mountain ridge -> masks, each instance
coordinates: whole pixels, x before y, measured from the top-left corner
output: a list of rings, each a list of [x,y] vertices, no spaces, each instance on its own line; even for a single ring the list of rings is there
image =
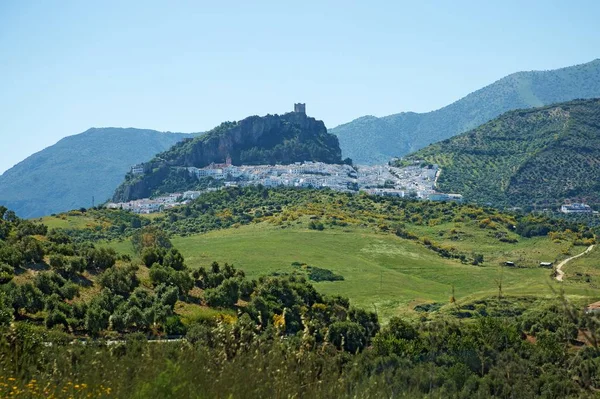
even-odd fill
[[[53,145],[33,154],[0,175],[0,203],[14,210],[22,217],[31,218],[92,205],[92,196],[97,204],[107,200],[132,165],[142,161],[174,144],[185,137],[193,137],[195,134],[162,132],[146,129],[124,128],[90,128],[84,132],[63,138]]]
[[[406,155],[434,142],[439,141],[474,128],[510,110],[528,108],[579,99],[600,97],[600,58],[587,63],[552,70],[515,72],[471,93],[460,99],[439,109],[423,113],[403,112],[382,117],[359,118],[331,129],[330,132],[338,135],[344,156],[350,157],[357,163],[371,163],[386,162],[393,157]]]

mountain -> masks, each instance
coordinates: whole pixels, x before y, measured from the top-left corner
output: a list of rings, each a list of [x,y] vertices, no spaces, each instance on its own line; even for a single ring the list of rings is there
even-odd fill
[[[189,135],[180,133],[163,133],[151,130],[112,128],[92,128],[83,133],[65,138],[53,145],[27,158],[0,176],[0,205],[4,205],[15,211],[20,217],[31,218],[81,207],[90,207],[93,196],[97,204],[109,199],[114,191],[133,164],[139,163],[168,148]]]
[[[307,116],[304,112],[292,112],[282,115],[252,116],[237,122],[226,122],[199,137],[182,141],[158,156],[145,165],[145,173],[138,175],[128,174],[125,181],[117,190],[113,198],[116,202],[148,197],[158,192],[169,192],[187,189],[190,184],[198,184],[196,179],[181,167],[204,167],[213,162],[218,163],[224,162],[229,156],[233,165],[284,164],[302,161],[317,161],[329,163],[342,163],[341,152],[337,137],[328,132],[323,122]]]
[[[459,100],[441,109],[426,113],[407,112],[380,118],[369,115],[329,130],[338,136],[343,154],[353,159],[355,163],[378,163],[387,162],[391,157],[402,156],[436,142],[470,130],[510,110],[530,108],[578,99],[586,99],[600,97],[600,58],[589,63],[550,71],[538,71],[514,73]]]
[[[591,204],[600,204],[600,99],[579,100],[533,109],[512,111],[471,131],[429,146],[406,158],[414,160],[420,159],[439,164],[442,170],[438,180],[438,187],[441,191],[462,193],[468,200],[497,205],[555,207],[559,205],[566,199],[581,200]]]

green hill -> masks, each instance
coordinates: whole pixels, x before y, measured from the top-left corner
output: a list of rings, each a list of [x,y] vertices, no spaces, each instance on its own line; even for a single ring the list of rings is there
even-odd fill
[[[252,116],[237,122],[226,122],[197,138],[183,141],[157,156],[145,165],[145,173],[141,175],[128,175],[124,183],[116,190],[113,200],[117,202],[149,197],[158,192],[173,192],[188,189],[197,184],[197,179],[180,167],[204,167],[213,162],[222,164],[229,156],[234,165],[285,164],[302,161],[317,161],[329,163],[342,163],[341,152],[337,137],[328,133],[323,122],[307,116],[302,112],[292,112],[282,115]]]
[[[405,112],[380,118],[369,116],[363,117],[329,130],[338,136],[343,154],[351,158],[357,163],[376,163],[387,162],[391,157],[402,156],[436,142],[470,130],[510,110],[542,106],[577,99],[600,97],[600,58],[589,63],[550,71],[519,72],[503,78],[492,84],[474,92],[459,100],[441,109],[426,113]]]
[[[445,305],[452,294],[462,303],[497,294],[500,279],[506,295],[552,296],[559,283],[551,278],[552,270],[539,267],[540,262],[557,262],[582,252],[595,241],[593,232],[587,227],[567,221],[538,216],[506,213],[478,205],[421,201],[340,193],[328,190],[310,190],[287,188],[269,190],[259,187],[225,189],[203,195],[191,204],[148,217],[117,210],[91,210],[84,214],[77,212],[42,219],[46,226],[67,232],[75,242],[100,241],[123,254],[136,257],[129,237],[134,236],[141,226],[154,227],[169,234],[174,245],[180,249],[191,269],[209,268],[212,261],[232,263],[245,271],[248,277],[302,273],[308,266],[325,270],[343,278],[313,282],[318,291],[326,294],[348,296],[354,305],[375,310],[385,320],[394,315],[410,313],[414,305],[434,303]],[[598,281],[595,273],[589,279],[568,285],[567,294],[596,298]],[[505,261],[514,261],[517,267],[502,267]]]
[[[556,207],[566,199],[579,200],[592,204],[600,204],[600,99],[590,100],[579,100],[535,109],[512,111],[469,132],[427,147],[411,155],[409,159],[423,159],[441,165],[442,172],[438,180],[438,186],[441,191],[462,193],[468,200],[506,206],[525,206]]]
[[[0,205],[4,205],[12,209],[20,216],[26,218],[35,217],[82,207],[90,207],[94,196],[97,204],[108,199],[112,194],[132,165],[146,160],[190,135],[178,133],[163,133],[151,130],[112,128],[92,128],[83,133],[62,139],[58,143],[30,156],[0,176]]]

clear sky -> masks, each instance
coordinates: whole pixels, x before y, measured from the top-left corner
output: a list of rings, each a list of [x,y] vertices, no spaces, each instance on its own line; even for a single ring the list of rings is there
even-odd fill
[[[31,154],[57,142],[62,137],[82,132],[91,127],[135,127],[169,131],[194,132],[207,130],[226,120],[237,120],[250,115],[288,112],[295,102],[307,102],[307,112],[332,127],[367,114],[382,116],[403,111],[429,111],[443,106],[510,73],[523,70],[546,70],[587,62],[600,57],[600,0],[558,1],[375,1],[226,1],[136,1],[0,0],[0,173]]]

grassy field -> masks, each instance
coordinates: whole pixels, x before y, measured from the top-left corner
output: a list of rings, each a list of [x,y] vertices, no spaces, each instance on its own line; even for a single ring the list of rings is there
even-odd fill
[[[563,287],[568,295],[600,298],[600,290],[585,284],[560,284],[550,279],[550,270],[539,268],[527,268],[519,269],[502,267],[492,262],[487,262],[482,266],[465,265],[457,261],[444,259],[419,244],[387,234],[376,233],[366,229],[329,229],[318,231],[295,227],[283,229],[267,224],[261,224],[211,232],[206,234],[172,239],[174,245],[182,251],[190,268],[206,267],[213,261],[232,263],[253,278],[273,273],[290,273],[294,271],[293,262],[299,262],[331,270],[345,277],[343,281],[314,283],[319,291],[328,294],[340,294],[349,297],[355,306],[376,310],[384,320],[394,315],[404,314],[417,304],[431,302],[448,303],[454,287],[454,295],[459,302],[497,294],[499,280],[504,294],[521,295],[552,296]],[[542,239],[525,239],[514,249],[519,253],[546,251]],[[555,244],[554,252],[559,253],[562,246]],[[116,248],[126,248],[127,243],[120,243]]]
[[[358,212],[337,215],[345,208],[323,209],[322,204],[309,204],[304,207],[271,217],[268,221],[186,236],[173,236],[173,244],[183,253],[190,268],[207,267],[214,261],[232,263],[252,278],[275,273],[292,273],[297,270],[291,263],[298,262],[329,270],[344,277],[344,281],[320,282],[314,284],[321,293],[347,295],[356,306],[377,311],[384,321],[397,314],[407,314],[415,305],[434,302],[447,305],[453,293],[459,304],[497,294],[500,283],[504,295],[546,297],[555,296],[563,289],[568,296],[584,301],[597,301],[600,297],[600,255],[598,250],[565,266],[567,277],[563,283],[556,282],[551,276],[551,270],[538,267],[540,262],[556,262],[585,250],[580,246],[573,246],[574,238],[568,234],[529,238],[519,236],[502,222],[493,227],[459,214],[450,222],[441,222],[440,218],[423,223],[408,221],[402,225],[418,237],[416,241],[398,238],[390,228],[387,233],[381,226],[386,224],[377,218],[395,210],[380,209],[378,213],[366,205]],[[109,223],[80,214],[43,218],[50,227],[79,228],[94,228],[93,224]],[[430,241],[466,256],[467,262],[443,258],[422,243]],[[115,248],[119,253],[134,255],[129,240],[97,242]],[[314,219],[325,222],[324,231],[308,229],[309,221]],[[332,214],[349,224],[343,227],[328,222]],[[468,263],[477,255],[483,255],[484,263],[476,267]],[[520,268],[503,267],[505,261],[515,262]]]
[[[42,218],[33,219],[46,225],[50,229],[77,229],[94,228],[98,226],[103,226],[103,224],[93,217],[88,216],[77,211],[72,211],[68,213],[59,214],[55,216],[46,216]]]
[[[541,262],[551,262],[555,263],[579,252],[579,248],[570,249],[572,243],[567,240],[554,242],[545,236],[529,238],[520,237],[515,233],[508,233],[507,238],[516,239],[516,243],[501,242],[495,237],[496,231],[488,229],[476,228],[472,225],[452,222],[431,226],[410,225],[410,230],[420,236],[426,236],[441,244],[452,246],[463,252],[474,252],[484,255],[486,264],[502,264],[507,261],[511,261],[522,267],[538,267]]]
[[[583,283],[600,290],[600,249],[596,245],[591,252],[579,258],[573,260],[565,265],[562,270],[565,272],[565,276],[564,280],[565,284],[569,286],[578,285]],[[577,250],[582,253],[586,247],[582,247]]]

